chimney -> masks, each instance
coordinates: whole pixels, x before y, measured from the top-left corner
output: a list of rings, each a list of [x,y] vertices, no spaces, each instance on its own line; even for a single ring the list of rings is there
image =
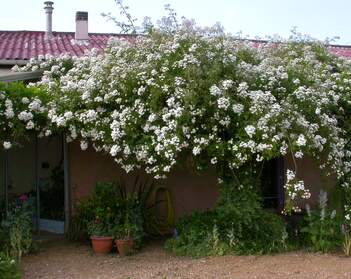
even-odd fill
[[[45,38],[47,39],[51,39],[52,37],[52,14],[54,7],[53,9],[53,4],[55,4],[51,1],[47,1],[43,3],[45,4],[44,8],[46,15],[46,29]]]
[[[76,13],[76,28],[75,39],[78,40],[87,40],[89,39],[88,32],[88,12],[79,11],[77,12]]]

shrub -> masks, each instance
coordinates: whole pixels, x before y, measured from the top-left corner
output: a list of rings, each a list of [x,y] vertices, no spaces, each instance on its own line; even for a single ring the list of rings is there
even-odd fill
[[[167,241],[165,246],[167,250],[174,252],[181,255],[188,255],[197,257],[211,255],[221,255],[230,253],[243,254],[258,254],[278,252],[287,248],[286,240],[287,236],[284,223],[280,216],[273,213],[265,212],[260,206],[260,200],[257,194],[251,189],[246,189],[239,190],[231,184],[221,186],[220,198],[216,207],[214,210],[201,213],[195,213],[190,216],[181,219],[177,226],[177,237]]]
[[[19,269],[17,264],[15,260],[7,254],[2,252],[0,252],[0,278],[3,279],[20,279],[21,277]]]
[[[137,178],[132,186],[132,190],[128,191],[125,183],[98,183],[92,195],[86,200],[80,203],[78,207],[75,215],[72,221],[68,235],[71,240],[78,240],[83,238],[87,239],[90,234],[110,234],[121,235],[128,231],[133,238],[138,247],[144,234],[145,221],[148,217],[148,207],[147,203],[149,195],[153,187],[153,183],[143,182]]]
[[[351,236],[350,232],[345,232],[344,236],[343,247],[343,251],[346,256],[351,256]]]
[[[91,196],[87,200],[81,201],[78,205],[76,209],[75,216],[70,220],[72,221],[67,235],[69,239],[74,240],[87,240],[91,232],[93,223],[99,220],[100,225],[98,226],[110,227],[114,224],[116,216],[119,214],[119,207],[120,203],[118,197],[117,188],[116,184],[112,183],[102,182],[98,182]]]
[[[301,230],[304,240],[308,247],[314,251],[327,252],[335,249],[341,247],[343,238],[342,231],[342,222],[341,218],[337,215],[335,210],[331,210],[327,208],[327,193],[322,191],[321,190],[319,197],[319,210],[311,211],[307,206],[307,215],[305,218],[305,223]]]
[[[9,210],[7,213],[6,218],[2,220],[2,228],[8,240],[6,247],[9,251],[11,255],[20,261],[22,256],[23,255],[29,252],[32,246],[32,224],[33,208],[31,202],[27,196],[23,195],[11,205]]]

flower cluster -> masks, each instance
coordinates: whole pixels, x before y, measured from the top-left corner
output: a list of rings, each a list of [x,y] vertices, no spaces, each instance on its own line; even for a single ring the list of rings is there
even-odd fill
[[[156,178],[164,178],[180,158],[191,156],[194,167],[200,171],[210,164],[220,167],[225,166],[234,171],[253,161],[258,162],[289,154],[296,158],[302,158],[306,154],[320,160],[321,167],[336,173],[346,189],[349,183],[351,149],[348,145],[347,109],[351,109],[351,70],[349,62],[331,55],[325,46],[318,42],[305,44],[294,41],[270,42],[259,44],[233,38],[215,30],[205,30],[192,26],[186,26],[171,35],[155,31],[146,36],[137,37],[133,40],[111,40],[104,54],[91,53],[85,57],[77,58],[62,56],[57,58],[47,57],[45,61],[33,61],[23,69],[45,69],[42,80],[31,87],[45,91],[45,97],[27,97],[13,104],[12,95],[0,94],[0,126],[5,125],[6,136],[12,134],[13,119],[21,123],[25,130],[37,130],[42,135],[49,135],[55,130],[65,129],[68,141],[79,139],[83,150],[91,146],[96,150],[108,153],[127,171],[142,167]],[[286,188],[290,200],[294,201],[299,197],[308,198],[309,194],[302,181],[297,181],[289,170]],[[47,116],[47,121],[37,126],[37,115]],[[3,138],[4,148],[11,147],[10,138]]]
[[[287,171],[286,178],[286,184],[284,185],[286,198],[285,199],[285,204],[284,213],[296,212],[300,212],[302,210],[296,205],[295,201],[297,198],[308,199],[309,199],[311,195],[308,189],[305,188],[304,181],[296,179],[296,175],[293,171],[288,169]]]

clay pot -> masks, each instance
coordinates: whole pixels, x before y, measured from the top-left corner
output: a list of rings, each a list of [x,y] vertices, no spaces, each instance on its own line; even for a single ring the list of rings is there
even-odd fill
[[[128,255],[132,253],[134,244],[132,239],[122,240],[124,239],[117,239],[119,240],[115,240],[116,245],[119,253],[121,257]]]
[[[94,253],[101,254],[106,254],[110,252],[111,252],[113,245],[113,237],[95,236],[91,236],[92,245]]]

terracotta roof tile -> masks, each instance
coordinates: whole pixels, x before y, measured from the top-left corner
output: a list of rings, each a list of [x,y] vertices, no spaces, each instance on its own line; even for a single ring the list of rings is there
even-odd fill
[[[53,32],[53,37],[49,40],[45,40],[45,32],[41,31],[0,31],[0,60],[28,60],[31,58],[46,54],[57,55],[64,53],[77,56],[82,56],[88,50],[95,48],[101,51],[106,47],[108,40],[112,37],[124,39],[130,39],[131,37],[127,35],[102,33],[89,33],[89,38],[88,42],[76,41],[74,32]]]
[[[351,46],[340,46],[334,45],[329,47],[329,50],[338,56],[345,57],[343,58],[351,59]]]
[[[76,41],[74,32],[53,32],[53,38],[49,40],[45,40],[45,32],[41,31],[0,31],[0,60],[28,60],[39,55],[51,54],[52,55],[58,55],[63,53],[67,53],[71,55],[80,56],[84,55],[86,51],[95,48],[101,51],[106,47],[108,40],[112,37],[130,40],[131,36],[127,35],[103,33],[89,33],[89,38],[88,42]],[[351,59],[351,46],[330,45],[329,50],[339,56]],[[264,41],[257,41],[253,40],[253,42],[260,43]]]

